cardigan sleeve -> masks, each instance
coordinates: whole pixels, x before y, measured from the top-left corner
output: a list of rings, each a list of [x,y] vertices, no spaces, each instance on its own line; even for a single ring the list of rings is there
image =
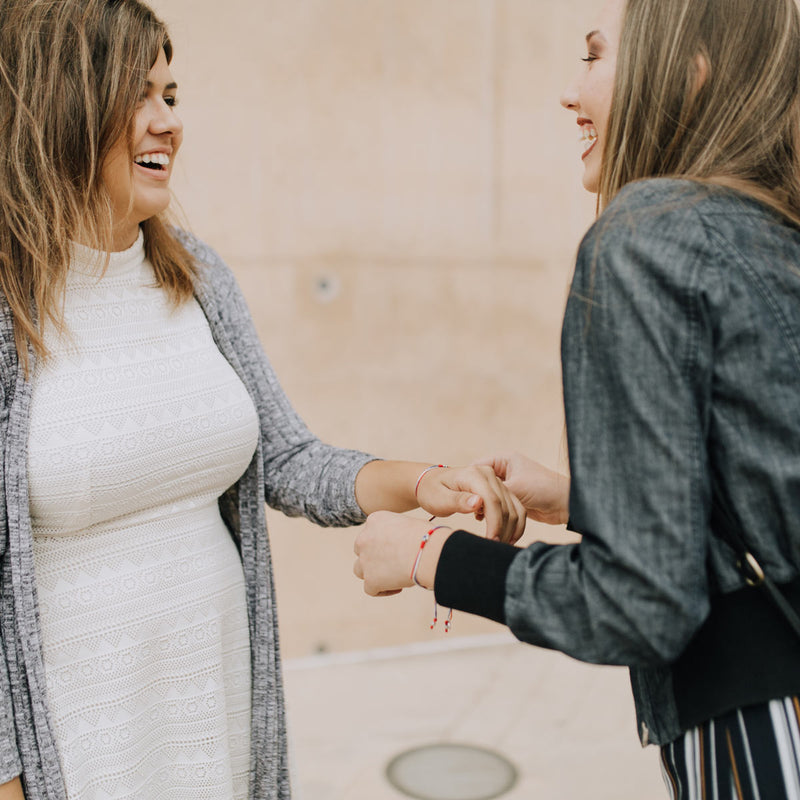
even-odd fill
[[[6,654],[5,642],[0,650],[0,784],[7,782],[22,773],[22,767],[17,742],[16,730]]]
[[[3,637],[0,641],[0,784],[11,780],[22,772],[21,758],[18,749],[7,654],[8,644]],[[0,467],[0,496],[3,500],[0,515],[0,580],[10,582],[10,571],[6,563],[8,556],[8,524],[5,476],[5,469]],[[8,410],[5,399],[5,393],[0,386],[0,401],[2,405],[0,409],[0,452],[4,453],[3,468],[5,460],[8,418]],[[2,630],[13,629],[15,620],[3,619]],[[3,614],[10,614],[10,609],[4,603]],[[8,587],[4,586],[2,594],[5,595]]]
[[[362,523],[366,517],[355,499],[355,479],[360,469],[376,457],[357,451],[335,447],[321,442],[308,428],[294,409],[281,387],[260,342],[247,305],[233,274],[216,253],[196,239],[184,236],[184,244],[200,263],[201,271],[198,295],[205,309],[216,340],[239,373],[250,393],[258,412],[266,499],[270,506],[290,516],[304,516],[320,526],[344,526]]]

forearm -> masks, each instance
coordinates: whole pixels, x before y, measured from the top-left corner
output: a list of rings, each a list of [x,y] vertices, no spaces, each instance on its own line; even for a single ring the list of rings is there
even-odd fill
[[[378,510],[386,510],[396,512],[405,512],[419,507],[415,492],[417,482],[421,474],[430,464],[426,463],[399,461],[371,461],[363,466],[356,477],[355,488],[356,500],[366,515]]]
[[[416,574],[421,585],[434,588],[437,602],[444,607],[475,614],[507,625],[520,640],[545,648],[559,650],[579,660],[594,663],[632,665],[664,664],[675,658],[702,620],[702,600],[695,603],[670,601],[665,587],[659,585],[656,577],[632,574],[591,545],[549,545],[541,542],[522,549],[462,532],[437,531],[426,545]]]

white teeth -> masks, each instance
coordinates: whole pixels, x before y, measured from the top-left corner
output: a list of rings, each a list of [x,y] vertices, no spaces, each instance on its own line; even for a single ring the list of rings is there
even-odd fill
[[[583,147],[583,152],[586,152],[593,146],[597,139],[597,134],[596,129],[587,126],[581,129],[581,136],[580,140]]]
[[[163,166],[168,166],[170,162],[169,156],[164,153],[148,153],[140,155],[134,157],[134,162],[138,164],[155,164]]]

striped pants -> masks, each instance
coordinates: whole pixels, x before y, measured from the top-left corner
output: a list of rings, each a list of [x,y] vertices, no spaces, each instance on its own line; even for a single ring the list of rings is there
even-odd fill
[[[661,748],[662,772],[672,800],[800,800],[800,699],[792,697],[733,711],[686,732],[681,738]]]

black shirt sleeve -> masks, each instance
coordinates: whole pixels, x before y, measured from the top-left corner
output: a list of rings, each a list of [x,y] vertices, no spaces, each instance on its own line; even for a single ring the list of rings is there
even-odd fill
[[[478,536],[462,531],[454,531],[444,544],[437,567],[434,588],[437,603],[445,607],[478,615],[505,624],[506,575],[512,561],[520,551],[517,547]]]

